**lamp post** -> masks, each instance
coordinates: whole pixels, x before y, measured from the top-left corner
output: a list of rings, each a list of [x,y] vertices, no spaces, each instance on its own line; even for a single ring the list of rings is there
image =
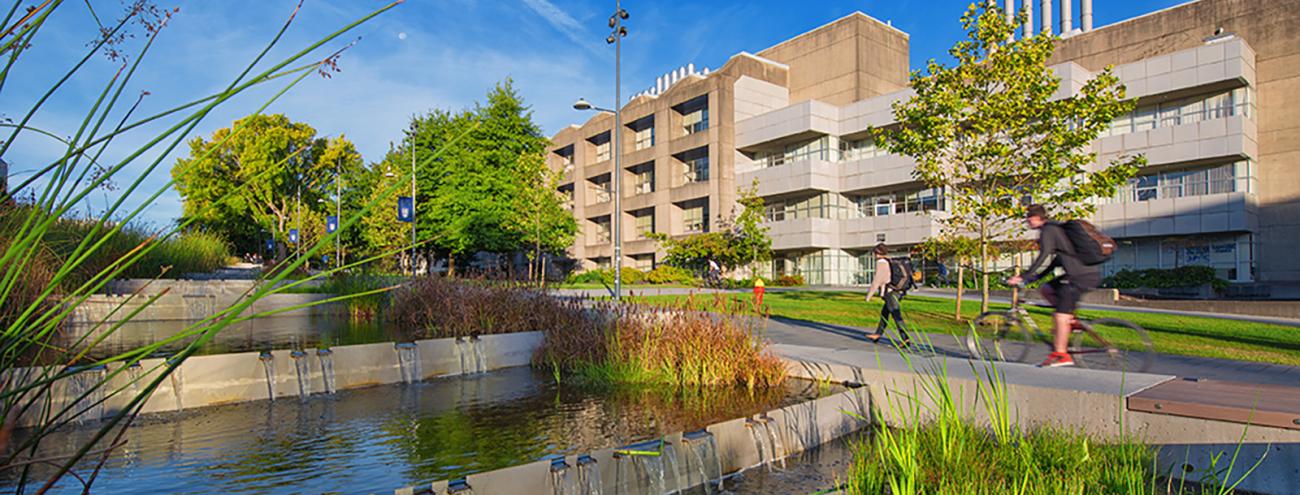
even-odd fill
[[[621,39],[627,35],[627,30],[622,23],[629,18],[628,12],[621,8],[621,0],[615,0],[616,9],[607,22],[612,31],[606,39],[607,43],[615,45],[615,75],[614,110],[597,107],[581,98],[573,104],[573,108],[581,111],[592,110],[610,112],[614,113],[614,123],[611,133],[614,157],[613,176],[614,197],[613,202],[613,253],[614,287],[613,297],[617,302],[621,297],[622,235],[622,219],[623,213],[621,209],[622,185],[622,169],[621,164],[622,144],[621,97]]]

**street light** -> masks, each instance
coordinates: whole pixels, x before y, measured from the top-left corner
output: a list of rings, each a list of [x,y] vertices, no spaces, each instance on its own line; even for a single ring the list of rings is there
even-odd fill
[[[621,299],[622,235],[622,219],[623,213],[621,209],[622,177],[621,157],[622,153],[621,88],[621,39],[627,36],[627,29],[621,24],[630,17],[628,12],[621,8],[621,0],[615,0],[615,13],[609,18],[608,25],[613,31],[606,39],[606,43],[615,45],[615,74],[614,109],[610,110],[597,107],[581,98],[573,104],[573,109],[581,111],[594,110],[614,113],[615,119],[611,132],[614,146],[614,156],[613,179],[614,184],[613,229],[614,286],[613,297],[616,302]]]

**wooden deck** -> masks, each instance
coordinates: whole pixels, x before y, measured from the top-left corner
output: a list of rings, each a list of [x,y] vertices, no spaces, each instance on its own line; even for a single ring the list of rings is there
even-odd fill
[[[1213,380],[1175,379],[1151,387],[1129,396],[1127,402],[1128,410],[1266,426],[1296,430],[1300,430],[1300,383],[1295,387]]]

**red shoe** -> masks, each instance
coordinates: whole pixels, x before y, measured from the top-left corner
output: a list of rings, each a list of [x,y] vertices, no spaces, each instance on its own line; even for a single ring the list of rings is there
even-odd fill
[[[1074,366],[1074,362],[1071,356],[1067,353],[1051,352],[1045,361],[1038,365],[1038,367],[1059,367]]]

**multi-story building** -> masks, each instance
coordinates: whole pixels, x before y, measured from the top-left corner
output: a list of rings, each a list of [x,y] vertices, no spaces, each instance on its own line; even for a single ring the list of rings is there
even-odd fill
[[[810,284],[859,284],[869,279],[869,249],[880,241],[901,250],[939,232],[946,191],[924,187],[912,176],[913,160],[881,151],[870,139],[869,128],[892,125],[891,103],[908,98],[908,35],[863,13],[855,13],[754,54],[741,52],[715,72],[678,71],[624,105],[624,240],[625,265],[647,268],[656,263],[657,245],[643,238],[646,231],[678,235],[709,229],[712,219],[731,214],[737,189],[755,182],[768,204],[767,218],[776,251],[773,272],[802,274]],[[1051,31],[1062,36],[1050,65],[1063,81],[1057,97],[1070,97],[1095,73],[1111,65],[1138,107],[1092,144],[1101,164],[1120,154],[1144,154],[1149,164],[1116,197],[1101,199],[1094,221],[1124,245],[1106,270],[1205,264],[1234,282],[1300,282],[1300,265],[1285,253],[1300,241],[1300,35],[1300,10],[1289,0],[1199,0],[1093,30],[1090,1],[1085,1],[1076,24],[1067,2],[1023,0],[1019,7],[1041,7],[1023,32]],[[571,254],[589,267],[608,265],[612,254],[609,141],[612,115],[600,114],[580,126],[571,126],[554,135],[551,163],[566,170],[565,185],[582,228]]]

